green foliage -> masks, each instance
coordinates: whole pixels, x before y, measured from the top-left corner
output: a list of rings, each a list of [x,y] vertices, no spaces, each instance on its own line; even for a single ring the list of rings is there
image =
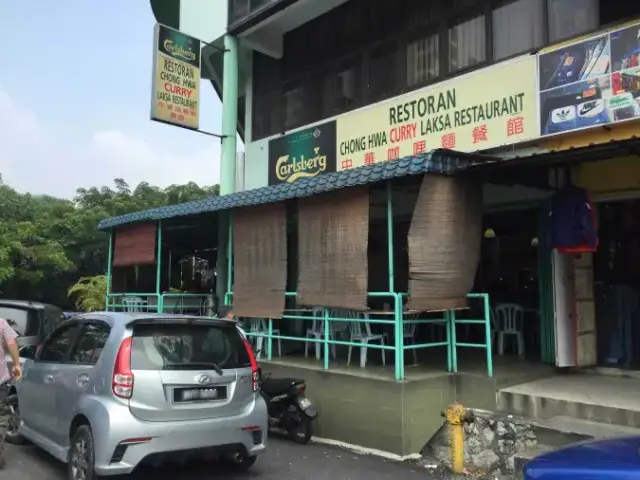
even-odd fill
[[[107,277],[104,275],[98,275],[96,276],[80,278],[77,283],[70,287],[68,291],[68,296],[75,300],[75,306],[77,310],[85,312],[101,311],[105,310],[107,289]]]
[[[142,182],[132,189],[123,179],[115,179],[113,187],[78,188],[76,197],[72,200],[20,193],[3,183],[0,175],[0,292],[4,297],[49,302],[65,308],[72,306],[68,297],[69,289],[81,284],[89,288],[88,278],[98,279],[105,271],[108,247],[108,234],[97,230],[97,224],[104,218],[166,205],[179,203],[219,195],[219,186],[201,187],[193,182],[161,188]],[[77,301],[84,305],[80,297],[87,294],[76,290],[74,294]]]

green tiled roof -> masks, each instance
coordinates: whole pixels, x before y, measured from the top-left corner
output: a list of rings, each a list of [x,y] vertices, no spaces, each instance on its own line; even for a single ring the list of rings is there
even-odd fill
[[[451,174],[472,164],[484,162],[495,158],[481,155],[461,153],[449,150],[438,149],[419,155],[338,172],[329,173],[310,178],[303,178],[291,183],[286,183],[185,203],[154,208],[149,210],[131,213],[106,219],[100,222],[98,229],[105,230],[128,224],[166,219],[268,203],[273,203],[285,200],[310,196],[349,187],[357,186],[395,178],[426,173]]]

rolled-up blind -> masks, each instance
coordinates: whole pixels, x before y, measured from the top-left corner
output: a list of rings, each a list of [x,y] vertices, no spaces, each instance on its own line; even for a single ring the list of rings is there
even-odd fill
[[[143,223],[145,224],[132,225],[115,229],[114,236],[113,267],[120,267],[155,264],[156,260],[156,239],[157,227],[155,223]]]
[[[428,175],[424,176],[414,211],[408,236],[409,256],[409,293],[408,308],[422,311],[464,308],[468,305],[466,295],[472,290],[480,255],[482,232],[482,186],[471,179],[439,175]]]
[[[287,264],[286,207],[283,202],[263,205],[233,211],[234,282],[233,289],[234,294],[233,303],[234,313],[241,317],[281,318],[285,307],[285,299]]]
[[[369,226],[369,193],[367,188],[353,188],[298,200],[298,248],[299,260],[297,298],[299,304],[309,306],[322,306],[363,311],[367,309],[368,265],[367,253]]]

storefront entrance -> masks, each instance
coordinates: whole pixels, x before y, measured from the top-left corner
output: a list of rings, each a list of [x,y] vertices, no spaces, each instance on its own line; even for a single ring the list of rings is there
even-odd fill
[[[640,199],[601,202],[597,204],[600,245],[594,256],[594,289],[596,304],[597,356],[599,365],[640,370]]]
[[[488,293],[491,301],[494,335],[494,354],[498,356],[509,356],[534,361],[541,360],[540,335],[540,304],[538,270],[538,208],[521,209],[486,213],[483,218],[484,228],[481,260],[478,271],[474,290]]]

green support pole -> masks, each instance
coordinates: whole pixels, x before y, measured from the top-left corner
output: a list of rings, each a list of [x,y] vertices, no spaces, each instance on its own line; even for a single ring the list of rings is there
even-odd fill
[[[328,342],[330,337],[330,329],[329,318],[330,316],[329,311],[326,307],[324,310],[324,343],[323,347],[324,353],[323,364],[323,368],[327,371],[329,368],[329,364],[330,346]]]
[[[387,225],[388,247],[388,270],[389,292],[395,292],[395,279],[394,256],[394,252],[393,248],[394,244],[393,223],[393,213],[392,190],[392,186],[390,180],[387,183]]]
[[[456,319],[456,313],[453,309],[449,312],[450,324],[450,333],[451,331],[450,340],[451,350],[452,366],[452,370],[455,374],[458,372],[457,351],[457,342]]]
[[[267,348],[267,358],[270,362],[272,359],[272,346],[273,324],[273,319],[269,318],[268,321],[268,327]]]
[[[394,330],[395,334],[394,352],[395,364],[395,374],[396,380],[403,380],[403,370],[404,354],[402,342],[403,338],[402,313],[402,301],[400,296],[394,296],[394,314],[395,326]],[[394,254],[393,213],[393,208],[392,185],[390,180],[386,184],[387,190],[387,223],[388,251],[388,272],[389,292],[395,293],[395,277]]]
[[[224,41],[222,90],[222,126],[220,184],[220,195],[227,195],[235,192],[237,141],[238,109],[238,39],[226,34]],[[216,269],[217,273],[216,290],[218,305],[226,304],[226,294],[231,291],[232,280],[231,273],[232,252],[230,251],[231,239],[231,219],[230,214],[226,215],[219,213],[218,218],[218,255]]]
[[[156,261],[157,265],[156,278],[157,311],[159,313],[163,313],[163,300],[161,294],[162,254],[162,222],[163,221],[159,220],[157,226],[157,244]]]
[[[483,299],[483,305],[485,324],[486,353],[488,376],[493,378],[493,370],[492,347],[491,322],[491,313],[489,299],[487,294]]]
[[[107,268],[106,283],[106,290],[105,311],[109,311],[110,296],[111,290],[112,264],[113,244],[113,240],[114,234],[112,229],[109,233],[108,250]]]
[[[216,281],[216,296],[217,300],[216,307],[218,308],[223,305],[232,304],[231,301],[227,303],[226,294],[231,291],[229,284],[228,277],[230,270],[228,250],[229,250],[229,225],[230,221],[229,217],[230,213],[229,211],[218,212],[217,228],[218,226],[217,242]]]
[[[231,292],[233,287],[233,227],[232,213],[230,212],[228,213],[227,248],[227,292]]]
[[[447,350],[447,366],[448,372],[453,372],[453,356],[452,347],[453,349],[452,342],[452,325],[451,316],[449,311],[444,311],[444,318],[446,322],[446,328]]]
[[[227,34],[224,39],[223,73],[222,86],[222,140],[220,194],[225,195],[235,192],[235,169],[237,149],[237,142],[236,137],[238,117],[238,43],[237,38]]]

